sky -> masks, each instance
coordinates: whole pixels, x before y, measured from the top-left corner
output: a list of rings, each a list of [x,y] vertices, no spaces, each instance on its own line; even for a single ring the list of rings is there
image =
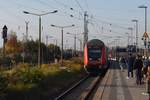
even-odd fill
[[[79,34],[76,36],[80,39],[83,39],[84,26],[83,16],[85,11],[87,11],[88,15],[88,28],[89,40],[95,38],[101,39],[105,44],[110,45],[115,45],[115,40],[119,38],[120,36],[119,40],[117,40],[117,44],[121,46],[125,46],[127,45],[128,35],[125,33],[130,33],[132,32],[126,28],[132,27],[133,29],[133,42],[135,42],[135,23],[130,20],[135,19],[139,20],[138,21],[139,27],[139,46],[143,46],[143,42],[141,39],[144,32],[144,9],[140,8],[138,8],[138,6],[143,5],[147,6],[147,18],[148,18],[147,22],[148,26],[147,27],[147,31],[149,35],[150,29],[150,18],[149,20],[150,12],[149,6],[150,4],[150,0],[0,0],[1,1],[0,6],[0,22],[1,32],[4,25],[8,26],[8,34],[10,34],[10,31],[15,31],[19,40],[23,40],[23,36],[25,33],[25,21],[29,21],[29,32],[28,30],[29,35],[29,39],[33,38],[34,40],[38,39],[39,31],[38,27],[39,23],[39,18],[40,17],[29,14],[24,14],[23,11],[27,11],[33,13],[40,14],[53,11],[58,9],[58,12],[54,14],[50,14],[42,16],[42,42],[46,42],[46,36],[52,37],[54,38],[49,38],[49,43],[54,43],[54,40],[58,40],[57,41],[60,46],[61,40],[61,29],[53,27],[51,27],[51,23],[52,24],[60,26],[66,26],[70,25],[75,24],[75,27],[65,28],[64,29],[64,48],[73,48],[74,38],[73,40],[73,35],[65,34],[68,32],[74,34]],[[0,38],[0,47],[2,46],[3,40],[4,39]],[[79,50],[79,41],[77,41],[77,47]],[[74,15],[71,18],[70,15]],[[72,8],[73,10],[69,9]]]

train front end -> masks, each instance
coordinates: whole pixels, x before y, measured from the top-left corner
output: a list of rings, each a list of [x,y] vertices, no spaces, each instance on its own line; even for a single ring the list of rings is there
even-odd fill
[[[104,70],[104,66],[106,63],[106,49],[104,43],[100,40],[96,39],[92,39],[94,40],[90,40],[85,46],[84,51],[84,67],[87,73],[93,73],[97,74]]]

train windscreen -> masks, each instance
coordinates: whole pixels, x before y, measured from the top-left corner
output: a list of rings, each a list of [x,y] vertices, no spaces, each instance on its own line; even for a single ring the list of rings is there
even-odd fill
[[[88,49],[88,55],[89,59],[93,60],[97,60],[97,59],[101,58],[101,50],[99,49]]]

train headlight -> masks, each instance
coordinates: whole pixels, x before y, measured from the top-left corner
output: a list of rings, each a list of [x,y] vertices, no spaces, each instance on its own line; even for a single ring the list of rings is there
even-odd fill
[[[101,59],[102,58],[98,58],[99,62]]]
[[[89,60],[92,60],[92,58],[89,58]]]

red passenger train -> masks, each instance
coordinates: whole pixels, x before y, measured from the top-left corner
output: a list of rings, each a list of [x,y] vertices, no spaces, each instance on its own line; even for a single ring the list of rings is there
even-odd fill
[[[107,53],[105,44],[100,40],[96,39],[91,39],[93,40],[88,41],[86,45],[85,43],[84,52],[84,67],[86,71],[86,72],[91,74],[92,73],[98,74],[99,73],[105,69],[106,69],[107,59]]]

